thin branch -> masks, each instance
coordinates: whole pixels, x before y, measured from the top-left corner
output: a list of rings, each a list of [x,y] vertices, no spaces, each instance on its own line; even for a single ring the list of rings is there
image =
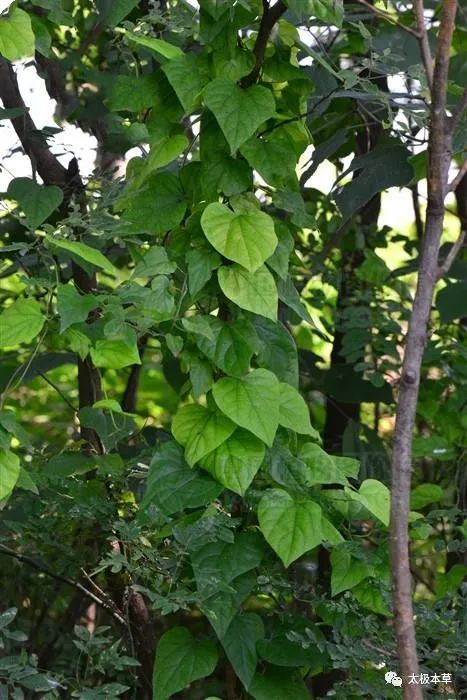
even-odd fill
[[[466,237],[466,233],[463,229],[460,233],[457,239],[453,244],[449,251],[449,252],[444,261],[439,267],[437,275],[438,280],[447,275],[450,269],[461,249],[464,243]]]
[[[460,183],[464,176],[467,172],[467,159],[462,165],[456,175],[453,179],[447,186],[447,193],[455,191],[457,187]]]
[[[394,626],[396,634],[398,655],[403,681],[403,700],[422,700],[423,692],[419,685],[408,684],[409,675],[418,673],[418,661],[412,600],[412,578],[410,568],[408,521],[410,501],[412,462],[412,446],[422,363],[438,270],[438,258],[445,212],[444,203],[452,147],[446,111],[449,59],[457,6],[456,0],[443,0],[441,18],[438,35],[437,50],[431,89],[432,99],[430,119],[428,185],[428,202],[420,265],[413,307],[407,331],[397,407],[392,456],[391,509],[390,530],[390,552],[393,593]],[[420,23],[423,19],[423,4],[418,0],[414,4]],[[429,57],[425,49],[424,60],[431,66]]]
[[[450,127],[452,134],[455,131],[464,113],[467,108],[467,88],[465,88],[462,96],[459,101],[453,109],[450,123]]]
[[[417,182],[411,188],[413,206],[414,210],[415,222],[417,236],[417,240],[421,242],[423,235],[423,231],[424,227],[421,212],[419,197],[419,192]]]
[[[419,40],[419,33],[411,27],[400,22],[391,14],[379,9],[371,4],[368,0],[357,0],[355,1],[364,6],[374,14],[395,26],[396,26],[410,34]]]
[[[282,0],[278,0],[275,5],[271,6],[267,0],[263,0],[263,13],[258,33],[253,51],[255,55],[255,65],[249,74],[244,77],[240,82],[241,88],[247,88],[255,83],[259,76],[263,63],[268,41],[274,26],[284,12],[288,9]]]
[[[413,4],[413,8],[415,15],[418,29],[417,36],[419,42],[421,55],[426,74],[428,85],[431,91],[433,80],[433,61],[429,42],[425,24],[424,4],[422,0],[414,0]]]
[[[67,397],[63,393],[59,387],[51,380],[47,376],[47,375],[41,372],[38,372],[38,375],[42,377],[60,396],[71,409],[75,413],[77,413],[77,410]]]
[[[102,599],[88,589],[79,582],[69,577],[54,573],[45,566],[26,555],[19,553],[3,544],[0,544],[0,553],[18,560],[19,562],[24,563],[41,572],[56,581],[61,582],[81,591],[84,595],[104,609],[108,611],[119,623],[125,626],[127,625],[125,618],[114,603],[106,597]]]

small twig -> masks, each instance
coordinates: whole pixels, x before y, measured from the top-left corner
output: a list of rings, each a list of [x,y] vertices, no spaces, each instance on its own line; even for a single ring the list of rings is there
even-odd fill
[[[109,612],[121,624],[126,626],[126,620],[113,601],[108,600],[107,595],[104,600],[100,598],[95,594],[89,590],[79,582],[66,576],[52,572],[48,568],[26,555],[19,553],[5,545],[0,544],[0,552],[32,567],[38,571],[40,571],[55,580],[66,584],[75,588],[80,591],[94,602],[98,604]]]
[[[467,108],[467,88],[465,88],[462,96],[452,111],[452,116],[450,121],[450,125],[451,133],[453,133],[457,127],[461,119],[464,112]]]
[[[403,24],[399,21],[391,14],[379,9],[366,0],[357,0],[355,1],[364,6],[373,13],[378,16],[405,31],[413,36],[419,40],[419,33],[411,27]]]
[[[363,638],[362,643],[369,648],[380,653],[385,656],[387,656],[393,658],[397,658],[396,654],[387,650],[377,646],[365,639],[364,640]]]
[[[70,401],[63,393],[59,387],[42,372],[38,372],[38,375],[42,377],[60,396],[71,409],[75,413],[77,413],[77,410]]]
[[[467,159],[462,165],[456,175],[453,179],[447,186],[447,193],[452,192],[455,190],[467,172]]]
[[[278,0],[275,5],[270,6],[267,0],[263,0],[263,13],[258,33],[254,47],[253,52],[256,58],[255,65],[248,75],[245,76],[240,82],[241,88],[247,88],[255,83],[259,76],[263,63],[268,41],[273,28],[276,23],[287,8],[282,0]]]
[[[466,235],[466,233],[463,229],[460,233],[457,239],[453,244],[449,251],[449,252],[444,261],[439,267],[437,275],[438,280],[447,275],[450,269],[461,249],[464,243]]]
[[[427,33],[425,23],[424,7],[423,0],[414,0],[413,5],[413,9],[416,18],[418,31],[417,36],[419,42],[421,55],[426,74],[428,85],[431,91],[433,80],[433,61]]]

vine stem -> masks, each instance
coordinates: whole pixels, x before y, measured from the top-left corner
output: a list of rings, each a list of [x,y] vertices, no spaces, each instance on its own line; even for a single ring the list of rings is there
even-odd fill
[[[390,526],[390,549],[393,596],[394,622],[400,666],[403,682],[403,700],[423,700],[422,686],[408,682],[412,674],[418,674],[418,661],[412,600],[412,581],[410,567],[408,522],[412,461],[412,436],[415,423],[421,368],[431,310],[434,289],[438,276],[438,258],[445,211],[444,204],[451,154],[451,133],[447,127],[449,120],[446,111],[446,99],[448,79],[449,56],[457,8],[457,0],[443,0],[436,55],[432,82],[431,128],[429,138],[428,201],[420,266],[412,311],[407,331],[397,407],[392,459],[391,515]],[[423,9],[422,3],[416,2],[413,7],[419,12]]]

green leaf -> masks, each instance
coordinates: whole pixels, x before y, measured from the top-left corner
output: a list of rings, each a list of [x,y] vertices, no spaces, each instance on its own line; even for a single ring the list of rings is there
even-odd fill
[[[64,331],[70,326],[76,323],[80,323],[86,320],[90,312],[98,306],[99,303],[98,298],[91,294],[80,294],[72,283],[64,285],[59,285],[57,289],[57,310],[60,316],[60,332]]]
[[[158,102],[160,86],[155,74],[138,76],[130,75],[114,75],[106,73],[106,82],[102,85],[105,92],[105,102],[111,111],[116,111],[141,112],[151,107]]]
[[[264,552],[264,545],[260,536],[250,531],[236,534],[234,542],[216,541],[200,546],[191,556],[191,560],[198,590],[204,596],[209,596],[219,592],[225,593],[227,586],[244,574],[259,566]]]
[[[225,205],[218,203],[212,203],[205,209],[201,218],[201,224],[206,237],[214,248],[225,257],[238,263],[253,273],[272,255],[277,245],[277,238],[274,231],[274,223],[271,217],[256,208],[242,209],[238,210],[233,204],[233,211]]]
[[[373,251],[367,250],[365,253],[365,261],[361,264],[356,272],[358,278],[362,280],[378,286],[381,286],[389,278],[391,271],[382,258]]]
[[[252,137],[240,148],[241,154],[246,158],[250,165],[266,182],[275,187],[289,187],[293,189],[299,187],[296,172],[297,158],[285,126],[262,138]]]
[[[360,463],[358,459],[342,456],[332,455],[332,459],[339,470],[343,475],[349,478],[357,479],[359,474],[360,468]]]
[[[174,60],[183,56],[183,51],[178,47],[173,45],[166,41],[148,36],[141,36],[132,32],[126,31],[125,34],[129,40],[130,40],[153,51],[164,58],[171,60]]]
[[[419,485],[412,490],[410,500],[410,505],[411,509],[416,510],[423,508],[429,504],[438,502],[442,500],[444,495],[443,489],[438,485],[429,483],[425,483]]]
[[[373,479],[366,479],[360,486],[358,493],[349,490],[349,494],[353,500],[360,502],[365,508],[386,526],[389,526],[390,494],[389,489],[380,481]]]
[[[255,700],[310,700],[310,694],[300,676],[277,669],[271,668],[265,676],[257,674],[254,678],[249,691],[252,696]]]
[[[110,274],[115,274],[116,270],[112,264],[105,255],[98,250],[84,243],[65,240],[46,235],[45,239],[49,244],[69,252],[73,255],[95,266],[104,270]]]
[[[370,586],[367,582],[363,582],[352,588],[352,594],[361,605],[366,608],[377,614],[389,617],[391,616],[391,612],[386,601],[381,592],[374,584]]]
[[[19,477],[21,468],[19,459],[17,455],[7,450],[0,450],[0,501],[5,499],[12,491]]]
[[[17,201],[25,215],[27,224],[34,230],[47,219],[50,215],[63,202],[63,192],[58,186],[46,186],[37,184],[34,180],[26,177],[14,178],[9,184],[7,192],[8,196]]]
[[[335,527],[327,518],[323,516],[322,519],[321,524],[323,536],[323,540],[328,542],[333,545],[337,545],[344,541],[344,539],[340,533]]]
[[[122,233],[142,233],[146,231],[157,234],[163,233],[179,224],[185,215],[186,207],[186,201],[178,178],[170,172],[153,173],[147,177],[144,185],[139,191],[132,194],[128,202],[124,203],[124,225],[122,229]]]
[[[257,346],[257,336],[252,326],[248,321],[238,320],[225,323],[214,317],[209,317],[211,321],[211,328],[212,338],[205,337],[198,339],[197,344],[201,351],[218,367],[227,374],[240,377],[247,373],[250,366],[250,361]]]
[[[196,508],[212,502],[223,488],[208,475],[197,469],[190,468],[186,463],[183,454],[183,449],[173,441],[168,441],[156,453],[151,462],[147,480],[146,490],[140,508],[145,511],[153,504],[157,505],[167,516],[188,508]]]
[[[344,14],[343,0],[287,0],[287,4],[291,10],[300,16],[303,15],[309,16],[310,15],[324,23],[331,24],[341,27],[342,25]]]
[[[260,367],[263,367],[271,371],[277,376],[280,381],[286,382],[294,387],[298,387],[298,358],[296,345],[294,339],[285,327],[280,323],[272,321],[266,318],[258,317],[253,320],[255,329],[261,341],[258,353],[257,361]]]
[[[0,347],[11,346],[31,342],[41,331],[46,319],[42,312],[40,304],[34,299],[29,298],[27,299],[18,299],[0,315]]]
[[[279,423],[285,427],[295,431],[296,432],[302,434],[310,435],[319,439],[319,434],[311,425],[308,407],[303,398],[296,389],[286,383],[280,383]]]
[[[229,322],[224,324],[219,333],[216,340],[214,355],[214,362],[222,371],[229,375],[240,377],[247,373],[250,365],[251,358],[257,346],[257,337],[250,323],[246,321],[237,320],[234,322]]]
[[[250,272],[239,265],[221,266],[218,271],[218,278],[221,289],[228,299],[241,308],[275,321],[277,317],[278,294],[274,278],[264,265],[254,272]]]
[[[16,617],[18,610],[14,606],[13,608],[9,608],[0,614],[0,629],[4,629],[6,627],[11,624],[11,623]]]
[[[246,141],[253,135],[259,126],[275,115],[275,101],[273,95],[267,88],[260,86],[253,86],[245,90],[241,89],[236,83],[222,78],[218,78],[210,83],[205,90],[204,97],[205,104],[214,114],[230,146],[232,154]]]
[[[20,116],[24,116],[27,111],[25,108],[20,107],[8,109],[0,108],[0,120],[14,119]]]
[[[201,462],[201,466],[210,473],[225,487],[242,496],[246,492],[263,461],[265,453],[264,444],[250,433],[242,429],[237,429],[231,436],[216,449],[205,457]]]
[[[35,51],[35,36],[33,31],[29,14],[13,5],[8,14],[0,16],[0,55],[10,61],[15,61],[21,58],[33,56]]]
[[[309,487],[309,477],[307,465],[301,460],[294,456],[287,447],[279,445],[275,445],[272,449],[267,452],[267,463],[271,477],[276,483],[284,487],[288,491],[292,493],[294,492],[301,495],[306,494]]]
[[[255,674],[257,663],[256,643],[264,637],[264,627],[261,618],[256,613],[245,613],[235,617],[221,641],[227,656],[237,676],[248,691],[248,689]]]
[[[188,274],[188,284],[190,293],[193,297],[200,291],[211,278],[213,270],[220,266],[221,260],[220,256],[216,252],[211,250],[207,251],[201,248],[188,251],[186,255]]]
[[[345,221],[365,205],[376,194],[392,187],[405,185],[412,179],[413,169],[409,161],[410,151],[399,145],[386,144],[375,147],[370,153],[354,157],[348,170],[359,171],[358,176],[353,178],[349,183],[338,189],[337,193],[334,198]]]
[[[220,413],[212,412],[198,404],[190,404],[179,409],[172,422],[172,432],[177,441],[185,447],[185,457],[189,465],[193,465],[214,450],[232,435],[235,429],[235,424],[230,420]]]
[[[463,318],[467,316],[467,281],[459,281],[461,282],[449,283],[437,293],[436,300],[436,305],[442,323],[449,323],[454,320]]]
[[[133,277],[150,277],[163,274],[163,275],[173,273],[176,269],[176,264],[169,260],[166,250],[161,246],[152,246],[149,251],[144,256],[137,264],[133,273]]]
[[[373,570],[367,563],[359,559],[353,558],[347,550],[344,543],[342,546],[334,548],[331,553],[331,564],[332,568],[331,581],[331,594],[334,596],[346,590],[348,590],[356,586],[363,580],[373,575]]]
[[[307,473],[308,485],[323,484],[330,484],[330,483],[347,485],[348,483],[346,476],[338,467],[335,462],[333,457],[329,455],[315,443],[306,443],[301,449],[299,453],[299,458],[307,465],[308,469]]]
[[[200,609],[209,621],[219,639],[223,638],[227,632],[228,628],[232,621],[239,612],[242,604],[255,586],[256,582],[256,576],[254,572],[250,571],[233,579],[224,589],[210,596],[200,605]]]
[[[258,517],[260,528],[265,538],[280,558],[286,567],[306,552],[312,549],[322,542],[323,536],[321,524],[322,514],[320,506],[312,501],[303,499],[297,500],[282,489],[271,489],[266,491],[260,501],[258,508]]]
[[[279,383],[273,373],[263,369],[255,369],[242,379],[229,377],[220,379],[213,387],[213,395],[216,403],[222,412],[238,425],[251,432],[271,447],[279,424],[279,410],[278,406],[280,394]]]
[[[132,179],[125,196],[131,198],[131,192],[138,189],[143,186],[148,175],[172,162],[185,150],[188,145],[188,138],[183,134],[177,134],[173,136],[166,136],[156,141],[152,142],[148,157],[141,163],[141,159],[136,159],[137,169],[135,174]]]
[[[321,665],[325,659],[325,654],[321,653],[315,644],[306,647],[302,646],[299,641],[295,642],[288,639],[285,633],[273,637],[258,641],[257,648],[258,652],[262,659],[275,666],[289,667],[293,667],[297,668],[304,667],[308,669]],[[302,631],[306,634],[306,628]]]
[[[210,344],[215,341],[215,337],[213,327],[214,323],[218,320],[210,316],[196,315],[182,319],[182,323],[185,329],[190,332],[204,337]]]
[[[207,57],[203,54],[196,55],[192,53],[188,53],[167,62],[163,65],[162,69],[173,88],[183,107],[186,115],[192,113],[201,103],[201,98],[202,92],[210,79],[209,63]]]
[[[295,312],[299,318],[313,325],[313,321],[290,276],[285,279],[279,279],[278,284],[278,294],[281,301]]]
[[[278,238],[278,244],[272,256],[266,260],[266,263],[281,279],[286,280],[288,275],[289,267],[289,262],[290,256],[294,248],[294,239],[288,227],[282,222],[275,221],[275,231]]]
[[[109,26],[114,27],[120,23],[138,4],[138,0],[96,0],[96,6],[102,19],[101,21]]]
[[[176,693],[182,690],[192,682],[198,679],[211,675],[216,667],[218,656],[216,648],[212,643],[195,639],[186,627],[174,627],[160,637],[156,652],[153,680],[153,689],[154,697],[158,700],[166,700]]]
[[[98,367],[110,369],[120,369],[132,365],[141,364],[141,361],[137,344],[136,334],[130,330],[122,337],[97,340],[94,348],[91,348],[91,356],[94,364]]]

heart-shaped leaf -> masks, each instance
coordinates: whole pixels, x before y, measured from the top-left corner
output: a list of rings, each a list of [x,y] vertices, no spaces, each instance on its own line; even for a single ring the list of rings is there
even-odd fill
[[[320,544],[323,538],[322,527],[322,514],[320,506],[311,500],[303,499],[297,500],[285,491],[281,489],[269,489],[262,497],[258,507],[258,517],[260,528],[265,538],[281,559],[286,567],[306,552]]]
[[[17,345],[21,343],[28,343],[38,335],[42,328],[46,319],[42,312],[40,305],[36,300],[31,299],[18,299],[0,315],[0,347]]]
[[[216,250],[225,257],[238,263],[252,272],[258,269],[273,253],[277,245],[277,238],[274,231],[274,223],[271,217],[258,209],[252,207],[246,210],[238,211],[233,211],[223,204],[217,203],[212,203],[205,209],[201,218],[201,224],[206,237]]]
[[[172,432],[177,441],[185,447],[185,457],[189,465],[193,465],[221,445],[235,431],[235,424],[224,415],[218,412],[213,412],[197,404],[193,404],[182,407],[177,413],[172,422]]]
[[[30,178],[24,177],[12,179],[9,185],[7,192],[8,196],[17,201],[25,215],[27,224],[34,229],[41,225],[60,204],[63,200],[63,193],[60,187],[40,185]]]
[[[0,17],[0,56],[4,56],[8,61],[15,61],[21,58],[26,57],[33,56],[35,48],[35,35],[32,28],[31,21],[28,13],[21,9],[17,8],[15,3],[8,14]],[[2,4],[2,10],[6,5]]]
[[[262,266],[252,273],[238,265],[221,266],[218,271],[218,278],[221,289],[228,299],[243,309],[275,321],[277,317],[278,294],[274,278],[265,266]]]
[[[222,412],[238,425],[246,429],[271,446],[275,436],[279,422],[279,410],[278,406],[280,393],[279,383],[274,374],[264,369],[255,369],[243,379],[229,377],[223,378],[216,383],[213,388],[213,396],[218,406]]]
[[[223,443],[215,450],[206,456],[200,465],[213,475],[223,486],[240,495],[244,495],[257,472],[264,458],[265,452],[265,445],[250,433],[242,429],[238,429]]]
[[[235,82],[222,78],[218,78],[210,83],[205,90],[204,100],[206,105],[214,114],[228,142],[233,153],[246,141],[253,135],[259,126],[275,114],[275,101],[273,95],[267,88],[260,86],[253,86],[245,90],[241,89]]]
[[[196,640],[185,627],[174,627],[161,636],[157,647],[153,677],[153,689],[154,697],[158,700],[166,700],[176,693],[182,690],[193,681],[210,675],[214,670],[217,663],[218,655],[215,646],[207,641]]]

